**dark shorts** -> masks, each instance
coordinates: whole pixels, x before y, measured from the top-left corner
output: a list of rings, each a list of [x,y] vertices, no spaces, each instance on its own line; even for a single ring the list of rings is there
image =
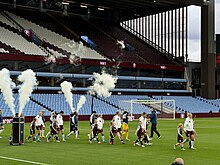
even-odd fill
[[[75,131],[75,126],[73,125],[70,126],[70,131]]]
[[[3,125],[2,121],[0,124],[0,127],[4,126]]]
[[[31,130],[30,128],[30,135],[34,135],[35,133],[35,129]]]
[[[180,143],[182,143],[184,141],[183,138],[184,137],[178,136],[177,138],[177,142]]]
[[[73,123],[70,127],[70,131],[74,131],[78,130],[78,126],[74,124]]]
[[[189,136],[194,135],[194,132],[192,131],[187,131],[186,134],[187,137],[191,137]]]
[[[101,133],[103,133],[103,129],[99,129],[97,130],[98,134]]]
[[[64,129],[63,125],[59,125],[59,129],[62,130]]]
[[[111,129],[110,133],[110,137],[113,138],[116,134],[117,133],[115,129]]]
[[[92,131],[93,133],[93,135],[94,137],[98,135],[98,130],[95,126]]]
[[[121,132],[122,130],[123,129],[119,128],[115,131],[117,132]]]
[[[51,131],[51,135],[53,135],[57,134],[57,133],[53,128]]]
[[[143,133],[142,131],[138,131],[137,133],[137,137],[140,139],[141,137],[142,139]]]
[[[38,130],[42,130],[41,129],[42,126],[36,126],[37,131]]]

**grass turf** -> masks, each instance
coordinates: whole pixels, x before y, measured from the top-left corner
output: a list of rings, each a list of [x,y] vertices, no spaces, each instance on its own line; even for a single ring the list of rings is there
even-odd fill
[[[153,165],[169,165],[177,157],[182,157],[185,161],[185,165],[200,165],[210,163],[208,164],[219,165],[220,163],[220,156],[219,158],[220,148],[219,140],[220,134],[220,122],[219,118],[205,119],[196,118],[195,121],[195,127],[198,134],[195,143],[196,150],[192,150],[188,149],[188,144],[185,144],[186,151],[181,151],[179,148],[174,151],[173,146],[176,142],[176,127],[179,122],[184,122],[184,119],[170,120],[159,120],[158,129],[161,134],[162,138],[158,139],[154,135],[153,144],[154,145],[143,148],[131,145],[136,138],[134,134],[137,126],[137,121],[129,122],[129,128],[131,142],[127,140],[125,145],[120,144],[120,142],[116,136],[115,140],[115,144],[111,145],[107,143],[99,144],[95,141],[93,144],[89,144],[87,135],[90,130],[88,120],[87,122],[81,121],[79,124],[80,135],[79,136],[80,140],[75,140],[75,136],[71,136],[66,142],[57,143],[53,142],[47,143],[45,139],[38,143],[28,142],[21,146],[10,146],[8,140],[11,130],[11,125],[9,124],[5,125],[5,131],[0,135],[3,137],[0,141],[0,156],[21,159],[55,165],[81,164],[82,165],[86,164],[91,165],[96,164],[121,164],[119,165],[128,164],[145,164],[145,163]],[[14,165],[27,164],[27,163],[4,159],[0,158],[0,164]],[[109,136],[109,122],[106,120],[104,132],[107,140]],[[65,134],[67,134],[69,130],[69,123],[65,121]],[[29,130],[29,123],[27,123],[25,129],[26,136],[28,136]],[[46,132],[48,131],[48,126]]]

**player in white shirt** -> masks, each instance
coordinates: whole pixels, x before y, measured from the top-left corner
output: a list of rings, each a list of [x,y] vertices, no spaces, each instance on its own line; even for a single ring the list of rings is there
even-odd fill
[[[98,133],[99,135],[99,132],[102,136],[102,140],[104,144],[106,141],[105,140],[103,128],[104,122],[104,118],[103,120],[102,114],[99,114],[97,119]]]
[[[63,111],[59,111],[61,112],[57,115],[56,119],[59,130],[59,132],[63,133],[62,134],[62,141],[65,141],[64,129],[63,122],[63,116],[64,112]]]
[[[184,126],[184,131],[186,134],[187,139],[183,141],[185,142],[184,143],[188,142],[189,140],[189,146],[190,144],[189,148],[192,149],[197,149],[195,148],[194,147],[195,133],[194,126],[194,122],[192,118],[194,116],[190,113],[189,113],[187,118],[185,119]]]
[[[143,112],[141,116],[139,118],[139,122],[141,123],[141,127],[143,132],[144,138],[143,137],[144,144],[148,145],[152,145],[153,144],[149,142],[147,130],[147,113],[145,112]]]
[[[118,135],[119,139],[120,139],[122,144],[125,144],[123,140],[122,129],[121,128],[122,124],[121,119],[121,114],[118,110],[118,112],[116,112],[116,114],[113,118],[112,120],[114,128],[115,128],[116,132]]]
[[[42,112],[39,112],[37,116],[34,118],[36,119],[35,123],[38,135],[37,133],[36,138],[37,142],[40,142],[40,136],[42,127],[45,127],[44,123],[42,119]]]
[[[51,114],[50,119],[50,131],[47,133],[46,138],[48,138],[51,132],[54,119],[56,119],[56,112],[54,110]]]

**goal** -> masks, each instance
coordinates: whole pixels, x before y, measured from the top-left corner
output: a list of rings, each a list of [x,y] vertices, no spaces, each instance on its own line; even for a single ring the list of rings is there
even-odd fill
[[[141,100],[135,99],[133,100],[123,100],[121,104],[122,105],[123,103],[123,109],[125,109],[130,112],[130,116],[129,119],[131,120],[135,119],[136,114],[142,114],[140,113],[145,112],[149,114],[150,114],[152,108],[156,110],[158,115],[158,118],[170,119],[174,119],[175,121],[175,100]]]

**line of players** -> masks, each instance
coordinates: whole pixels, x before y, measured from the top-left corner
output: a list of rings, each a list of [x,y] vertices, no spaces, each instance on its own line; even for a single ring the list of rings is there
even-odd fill
[[[110,144],[114,144],[114,139],[117,134],[121,142],[121,144],[125,144],[124,140],[123,139],[123,135],[126,134],[126,140],[130,141],[128,129],[129,129],[128,124],[128,112],[124,111],[126,112],[123,112],[122,117],[123,121],[121,121],[121,113],[117,112],[110,123],[110,137],[109,142]],[[90,116],[90,120],[91,132],[88,134],[89,138],[89,143],[93,143],[95,139],[99,144],[104,143],[106,142],[103,129],[104,121],[101,114],[97,117],[96,115],[96,111],[93,111],[92,115]],[[55,112],[51,112],[50,123],[50,132],[48,132],[46,136],[47,141],[48,143],[53,135],[56,140],[56,142],[60,142],[58,136],[58,135],[61,131],[62,135],[62,141],[65,141],[63,122],[63,118],[62,117],[64,113],[61,111],[57,116]],[[147,121],[147,115],[144,111],[143,113],[139,119],[139,122],[138,127],[136,131],[137,139],[134,143],[134,146],[140,146],[144,147],[144,144],[148,145],[152,145],[153,144],[149,142],[150,140],[149,135],[148,137],[147,127],[149,124]],[[45,118],[43,115],[44,111],[41,111],[33,120],[31,123],[30,128],[30,136],[27,138],[28,142],[30,138],[33,138],[34,143],[35,141],[40,142],[40,137],[44,138],[45,122]],[[66,136],[68,137],[73,134],[75,134],[77,140],[78,138],[78,114],[75,112],[71,114],[70,122],[71,121],[70,129],[71,129],[69,134]],[[102,142],[100,141],[99,140],[98,135],[101,134],[102,138]],[[35,135],[35,126],[37,130],[37,135]],[[122,133],[122,129],[123,127],[123,131]]]
[[[46,139],[48,143],[53,135],[56,140],[56,142],[60,142],[59,139],[58,134],[61,133],[62,135],[62,141],[66,141],[65,139],[63,121],[63,116],[64,112],[62,111],[61,110],[59,114],[57,114],[54,112],[51,113],[50,120],[50,130],[47,134],[46,137]],[[40,138],[45,138],[44,134],[45,128],[45,123],[46,121],[44,115],[44,111],[42,111],[38,113],[38,114],[33,120],[30,125],[30,134],[27,138],[28,142],[29,140],[29,139],[33,138],[33,142],[40,142]],[[35,127],[37,131],[37,134],[35,133]]]
[[[181,150],[185,150],[183,146],[185,142],[189,142],[189,149],[195,149],[194,144],[196,132],[194,128],[194,123],[191,112],[186,119],[183,126],[183,123],[178,124],[177,133],[177,142],[174,146],[175,150],[177,146],[181,146]],[[122,144],[126,144],[123,139],[123,135],[126,134],[126,140],[130,141],[129,137],[128,126],[128,112],[124,111],[122,115],[118,111],[110,123],[110,136],[109,143],[114,145],[114,139],[117,134]],[[138,146],[145,147],[144,144],[149,145],[153,145],[150,142],[152,136],[152,132],[155,131],[159,138],[161,137],[159,133],[155,127],[151,130],[151,137],[149,137],[147,129],[149,124],[147,120],[148,116],[144,111],[139,118],[138,126],[135,134],[136,134],[137,138],[134,142],[134,146]],[[90,121],[91,131],[88,135],[89,139],[89,143],[93,143],[95,139],[99,144],[106,142],[103,129],[104,124],[104,120],[101,114],[97,116],[94,110],[90,117]],[[64,112],[62,110],[57,116],[55,112],[51,112],[50,123],[50,131],[46,134],[47,143],[53,135],[56,140],[56,142],[60,142],[58,136],[60,132],[62,135],[62,141],[65,141],[64,129],[63,124],[63,117]],[[40,137],[44,137],[45,124],[45,118],[43,115],[44,111],[42,111],[32,120],[30,127],[30,135],[27,139],[33,138],[33,142],[40,141]],[[78,115],[76,111],[70,115],[71,126],[70,124],[70,133],[66,136],[68,137],[71,135],[75,134],[75,138],[79,140],[78,135],[79,134],[78,127]],[[183,140],[183,130],[186,134],[187,139]],[[103,142],[99,141],[98,135],[101,134]],[[35,126],[37,130],[37,134],[35,137]],[[121,115],[123,120],[121,122]]]
[[[196,148],[194,147],[195,137],[198,136],[194,128],[194,125],[193,116],[190,112],[187,116],[187,118],[185,120],[184,125],[181,123],[178,124],[177,129],[177,142],[174,146],[174,148],[175,150],[177,146],[180,146],[182,151],[184,151],[185,150],[183,146],[185,145],[183,144],[189,142],[189,148],[195,150]],[[186,139],[184,141],[183,133],[184,131],[186,135]]]

